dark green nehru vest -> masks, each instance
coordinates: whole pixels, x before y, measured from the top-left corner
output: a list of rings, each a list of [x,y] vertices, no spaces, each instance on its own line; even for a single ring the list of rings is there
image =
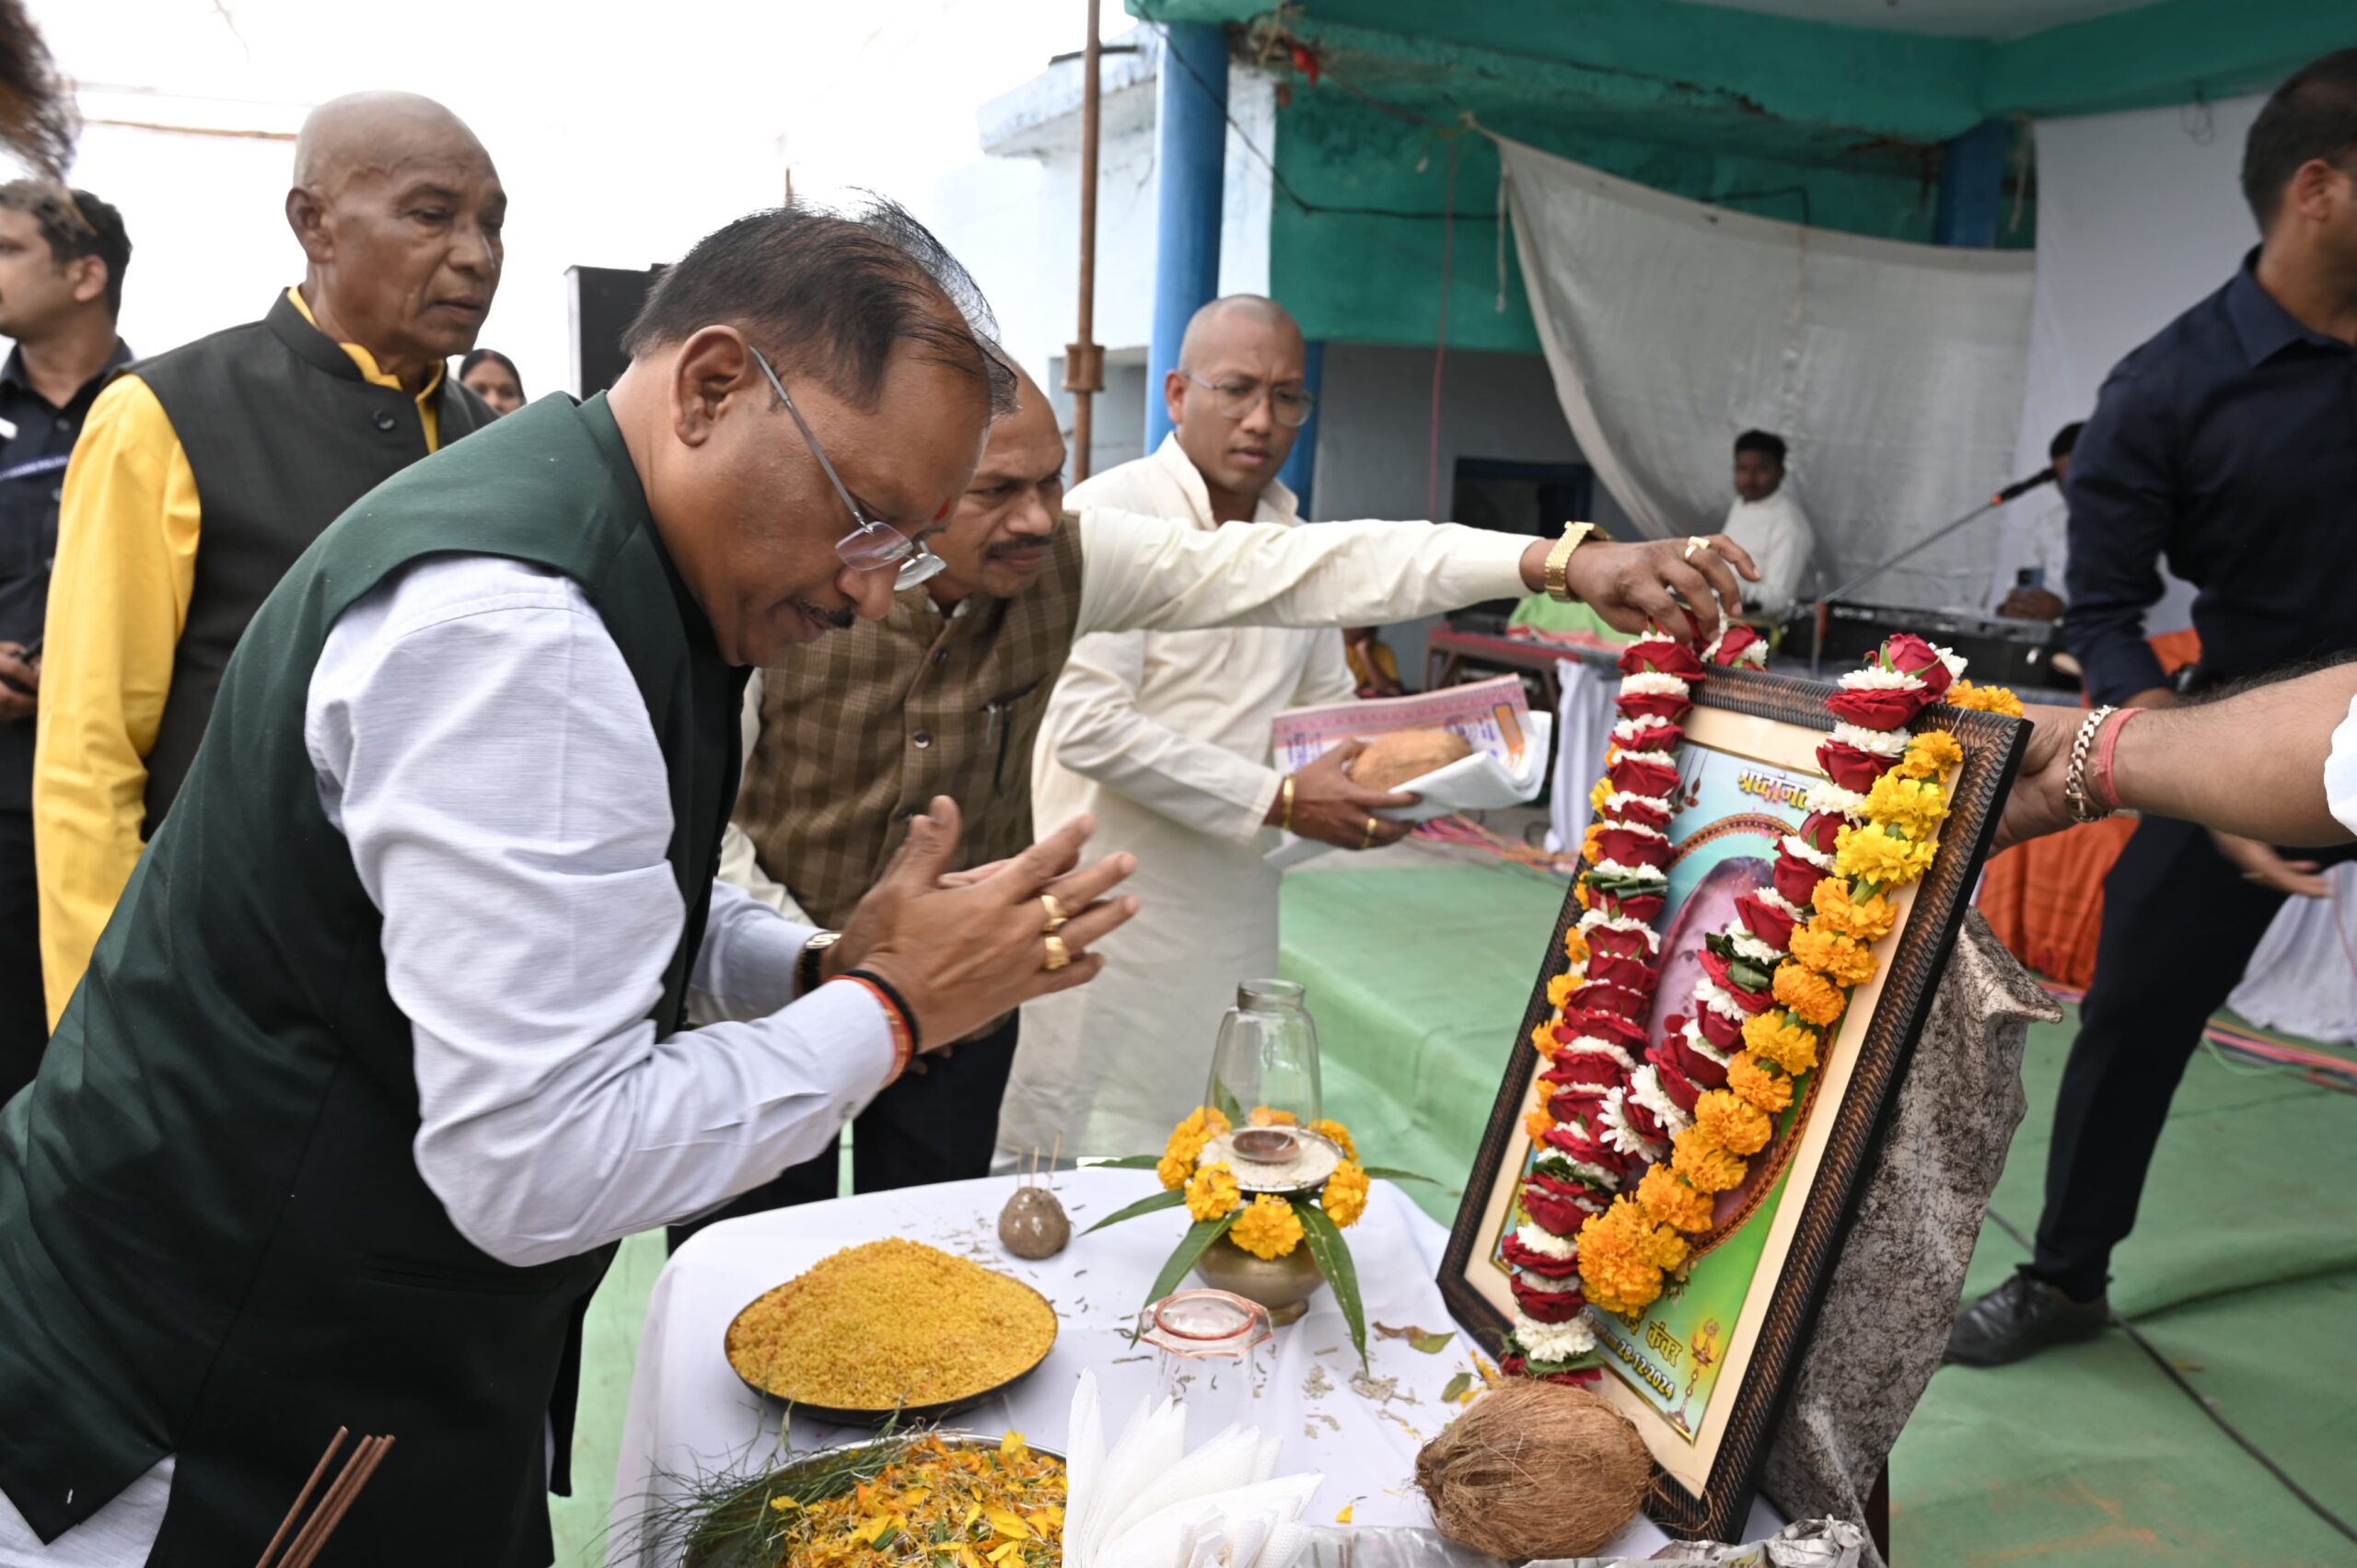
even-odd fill
[[[188,459],[199,496],[199,540],[191,597],[156,741],[146,758],[145,835],[154,836],[197,752],[223,672],[250,619],[284,574],[329,524],[374,487],[428,455],[419,412],[409,393],[366,380],[347,351],[307,319],[282,290],[263,319],[223,331],[132,366],[163,407]],[[439,445],[445,447],[492,421],[491,410],[453,378],[447,377],[435,399]]]
[[[579,582],[633,673],[668,768],[674,831],[668,853],[689,912],[654,1019],[661,1035],[675,1031],[735,786],[741,675],[726,667],[662,547],[606,403],[547,399],[395,477],[363,498],[308,549],[259,610],[225,674],[207,734],[174,809],[139,865],[30,1087],[0,1109],[0,1488],[46,1539],[79,1522],[167,1453],[179,1458],[155,1565],[220,1568],[257,1558],[337,1425],[400,1439],[335,1539],[340,1565],[545,1565],[551,1557],[543,1481],[546,1419],[556,1415],[559,1465],[567,1450],[580,1318],[611,1249],[541,1266],[505,1267],[464,1240],[420,1176],[411,1152],[420,1123],[410,1026],[388,993],[378,914],[321,807],[303,734],[307,693],[325,637],[342,611],[409,563],[440,552],[492,554],[541,563]]]

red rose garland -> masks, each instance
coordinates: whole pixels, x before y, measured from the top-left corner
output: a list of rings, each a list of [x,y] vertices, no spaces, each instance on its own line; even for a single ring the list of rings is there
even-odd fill
[[[1517,1308],[1500,1364],[1506,1373],[1586,1383],[1601,1376],[1593,1331],[1585,1321],[1576,1236],[1655,1156],[1658,1126],[1629,1092],[1646,1044],[1644,1024],[1659,978],[1660,936],[1652,923],[1663,911],[1683,718],[1710,664],[1761,663],[1765,649],[1747,628],[1736,628],[1701,653],[1654,628],[1626,647],[1618,664],[1623,675],[1605,772],[1591,795],[1597,819],[1584,842],[1578,897],[1586,912],[1566,938],[1566,969],[1549,982],[1552,1016],[1534,1030],[1533,1043],[1544,1061],[1527,1124],[1538,1158],[1517,1198],[1518,1223],[1501,1244]]]

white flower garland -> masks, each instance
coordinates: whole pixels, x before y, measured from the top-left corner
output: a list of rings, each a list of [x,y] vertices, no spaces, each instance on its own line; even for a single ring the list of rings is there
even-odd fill
[[[1561,1323],[1542,1323],[1518,1311],[1514,1318],[1513,1334],[1527,1359],[1549,1364],[1573,1361],[1593,1351],[1596,1342],[1593,1330],[1584,1318],[1576,1315]]]

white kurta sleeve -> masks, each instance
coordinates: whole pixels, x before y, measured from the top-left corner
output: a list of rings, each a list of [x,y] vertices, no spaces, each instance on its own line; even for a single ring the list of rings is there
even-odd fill
[[[1527,591],[1519,563],[1531,538],[1422,521],[1324,522],[1308,525],[1231,523],[1207,530],[1184,518],[1162,518],[1091,506],[1079,515],[1083,564],[1078,631],[1202,630],[1234,626],[1345,627],[1410,620],[1491,598],[1520,597]]]
[[[2335,729],[2325,772],[2326,793],[2330,812],[2352,835],[2357,835],[2357,699],[2352,699],[2349,714]]]
[[[443,556],[413,568],[348,610],[331,633],[310,685],[305,731],[327,815],[346,839],[362,883],[383,915],[382,943],[390,995],[412,1024],[422,1124],[412,1150],[419,1171],[463,1235],[492,1256],[518,1266],[546,1261],[705,1210],[818,1153],[889,1078],[894,1051],[883,1011],[860,986],[835,983],[764,1016],[658,1039],[650,1018],[686,915],[666,850],[673,828],[665,768],[645,709],[619,650],[575,583],[516,562]],[[721,895],[695,964],[697,983],[740,1004],[776,1003],[791,981],[791,955],[805,932],[740,896]]]
[[[1218,839],[1243,842],[1262,826],[1280,786],[1282,773],[1264,764],[1247,761],[1214,744],[1195,740],[1146,716],[1137,702],[1144,673],[1145,633],[1132,632],[1085,635],[1074,644],[1043,719],[1039,747],[1062,766],[1197,831]]]

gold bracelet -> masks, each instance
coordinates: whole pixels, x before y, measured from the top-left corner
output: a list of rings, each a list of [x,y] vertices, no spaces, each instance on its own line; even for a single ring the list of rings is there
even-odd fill
[[[1559,602],[1571,602],[1573,597],[1569,588],[1567,578],[1568,564],[1573,552],[1590,537],[1599,531],[1592,522],[1571,522],[1566,525],[1563,535],[1550,550],[1545,561],[1543,574],[1543,587],[1547,596]]]
[[[1286,831],[1292,831],[1292,817],[1295,798],[1295,776],[1289,773],[1283,779],[1281,786],[1281,828]]]

